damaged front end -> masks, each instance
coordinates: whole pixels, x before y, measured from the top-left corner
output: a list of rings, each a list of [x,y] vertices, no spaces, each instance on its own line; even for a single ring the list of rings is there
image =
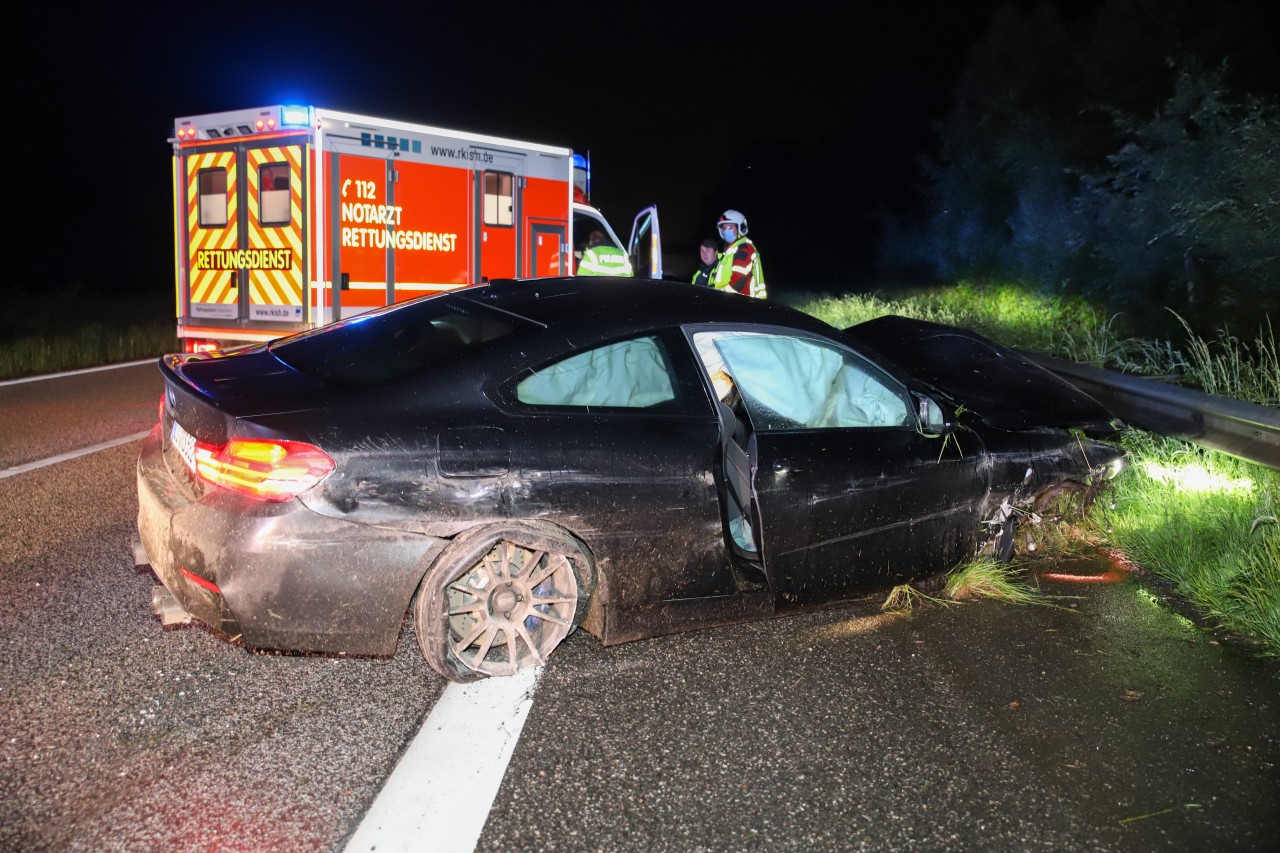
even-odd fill
[[[992,487],[982,515],[983,535],[978,554],[1006,562],[1012,558],[1017,541],[1028,554],[1036,551],[1045,525],[1072,524],[1082,519],[1095,500],[1108,490],[1127,464],[1127,456],[1122,449],[1104,443],[1057,431],[1045,431],[1055,446],[1042,448],[1037,452],[992,453]]]

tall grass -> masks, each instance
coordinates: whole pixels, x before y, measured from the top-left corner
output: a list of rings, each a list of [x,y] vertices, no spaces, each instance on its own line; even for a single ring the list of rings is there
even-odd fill
[[[1141,566],[1169,580],[1180,594],[1227,629],[1265,643],[1269,655],[1280,656],[1280,522],[1280,471],[1137,430],[1127,430],[1121,440],[1132,456],[1131,468],[1120,478],[1111,502],[1098,502],[1094,509],[1094,525]]]
[[[1087,316],[1081,327],[1063,330],[1052,343],[1051,348],[1068,359],[1109,367],[1136,374],[1169,376],[1214,395],[1271,406],[1280,406],[1280,347],[1269,317],[1264,317],[1255,336],[1249,341],[1220,328],[1214,339],[1207,339],[1196,333],[1182,317],[1174,313],[1185,333],[1182,342],[1125,337],[1117,331],[1114,316],[1102,321],[1097,315]]]
[[[157,356],[177,350],[176,321],[173,316],[171,298],[163,294],[129,294],[88,292],[81,286],[71,285],[48,293],[32,294],[10,287],[0,297],[7,310],[0,318],[0,380]]]
[[[1035,350],[1049,350],[1052,346],[1058,329],[1077,326],[1090,321],[1096,313],[1083,301],[1043,295],[1010,284],[962,282],[950,287],[905,291],[891,298],[876,294],[861,296],[831,296],[802,292],[786,294],[780,298],[788,304],[840,329],[890,313],[922,320],[965,327],[1011,346]]]
[[[156,326],[133,326],[118,330],[91,323],[71,333],[49,337],[25,337],[0,343],[0,380],[9,379],[152,357],[177,350],[178,346],[174,325],[170,323]]]

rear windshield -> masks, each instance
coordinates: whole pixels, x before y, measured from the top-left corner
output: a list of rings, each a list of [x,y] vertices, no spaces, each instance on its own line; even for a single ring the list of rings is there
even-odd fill
[[[346,385],[365,386],[387,382],[449,360],[511,333],[519,320],[493,312],[469,302],[444,296],[390,306],[345,319],[321,328],[284,339],[270,345],[271,353],[290,367],[323,380]]]

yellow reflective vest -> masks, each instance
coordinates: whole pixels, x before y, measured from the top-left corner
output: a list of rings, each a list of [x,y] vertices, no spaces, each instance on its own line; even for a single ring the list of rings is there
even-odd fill
[[[632,265],[628,256],[624,251],[614,246],[606,244],[598,244],[584,250],[577,271],[577,275],[622,276],[629,276],[633,275]]]
[[[747,237],[742,236],[729,245],[720,257],[711,276],[711,286],[717,289],[729,290],[762,299],[768,297],[765,284],[759,252]],[[747,278],[748,282],[744,290],[732,286],[735,274]],[[748,249],[749,258],[739,261],[737,256],[744,247]]]

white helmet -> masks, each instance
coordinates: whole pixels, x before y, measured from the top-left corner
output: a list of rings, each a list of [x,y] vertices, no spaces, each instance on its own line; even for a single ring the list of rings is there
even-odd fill
[[[743,214],[737,210],[729,209],[724,212],[717,223],[718,227],[727,223],[735,226],[739,235],[745,235],[748,231],[748,227],[747,222]]]

